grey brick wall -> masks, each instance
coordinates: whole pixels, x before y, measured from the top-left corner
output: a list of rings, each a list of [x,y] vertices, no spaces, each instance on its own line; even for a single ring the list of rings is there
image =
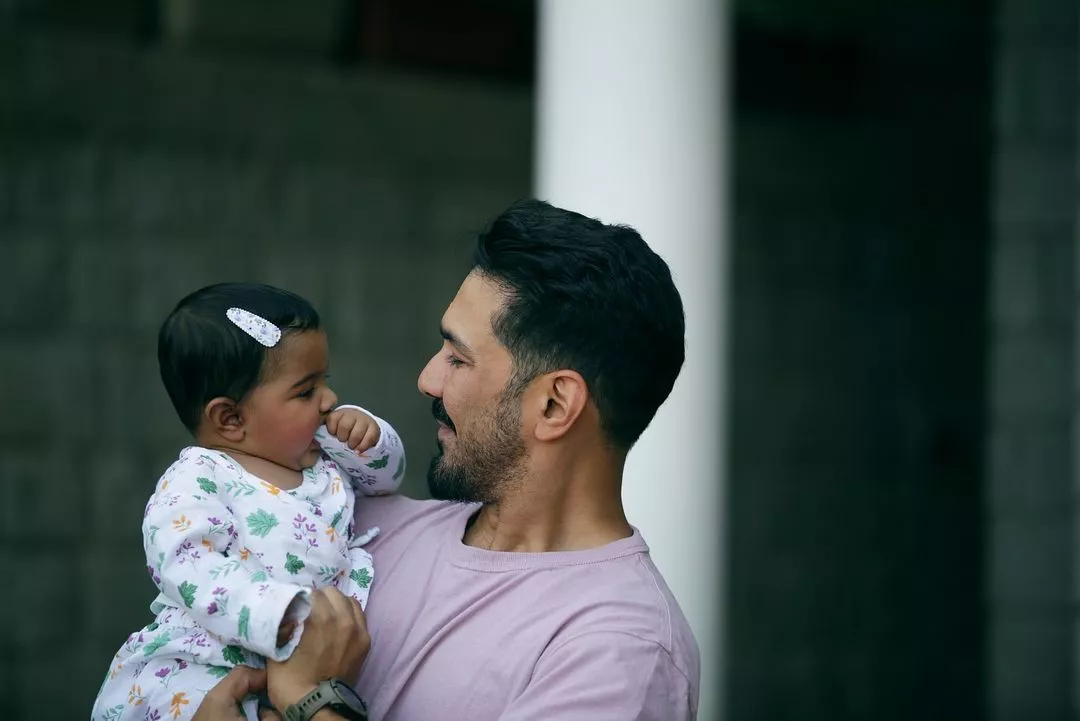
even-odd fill
[[[1076,719],[1078,684],[1075,655],[1076,469],[1076,316],[1077,122],[1080,8],[1069,0],[1002,0],[996,29],[993,194],[995,207],[991,273],[990,414],[987,507],[988,701],[992,718],[1004,721]]]
[[[727,717],[734,720],[888,721],[981,719],[982,715],[982,459],[986,232],[989,221],[986,181],[988,112],[986,90],[988,29],[980,17],[956,11],[952,3],[886,3],[881,25],[858,37],[864,84],[839,91],[837,106],[740,116],[734,128],[734,192],[730,495],[728,509],[729,564]]]
[[[143,506],[155,480],[186,439],[156,376],[156,327],[180,296],[204,284],[225,279],[259,280],[291,288],[315,302],[329,330],[335,385],[341,397],[367,405],[396,423],[413,459],[406,489],[423,494],[423,473],[434,444],[429,406],[415,389],[416,374],[439,345],[437,321],[467,267],[473,232],[509,202],[529,192],[532,102],[527,90],[358,73],[343,75],[322,65],[171,52],[127,45],[120,39],[0,30],[0,255],[6,273],[0,288],[0,514],[0,561],[15,573],[2,608],[10,628],[0,636],[0,716],[46,721],[85,718],[111,655],[129,632],[147,621],[153,586],[145,576],[139,530]]]

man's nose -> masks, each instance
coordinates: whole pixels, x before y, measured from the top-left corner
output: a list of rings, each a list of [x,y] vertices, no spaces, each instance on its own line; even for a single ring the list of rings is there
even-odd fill
[[[428,397],[437,398],[441,396],[442,377],[437,368],[437,355],[431,358],[422,370],[418,378],[417,385],[419,391]]]

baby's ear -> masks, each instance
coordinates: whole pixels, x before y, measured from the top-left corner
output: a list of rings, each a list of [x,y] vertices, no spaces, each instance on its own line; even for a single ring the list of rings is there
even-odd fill
[[[227,397],[218,397],[211,400],[204,409],[204,421],[214,433],[230,441],[239,442],[244,438],[244,430],[243,421],[236,403]]]

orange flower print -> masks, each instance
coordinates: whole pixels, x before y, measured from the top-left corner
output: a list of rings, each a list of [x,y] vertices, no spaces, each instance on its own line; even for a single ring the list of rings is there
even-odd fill
[[[173,695],[170,705],[170,712],[174,720],[175,719],[179,719],[182,711],[182,706],[188,705],[190,703],[186,696],[186,692],[179,692]]]
[[[337,538],[337,534],[336,530],[333,526],[329,526],[325,531],[329,541],[331,542],[335,542]]]
[[[169,487],[170,483],[170,479],[167,479],[167,478],[162,480],[160,488],[161,491],[164,491]]]
[[[179,518],[173,520],[173,526],[176,531],[181,532],[186,531],[190,528],[192,524],[190,520],[186,518],[186,515],[182,514]]]
[[[277,487],[265,481],[260,481],[261,484],[267,492],[274,496],[278,496],[280,493],[280,489]]]
[[[245,547],[240,549],[239,554],[241,561],[247,561],[250,556],[251,552],[248,548]]]
[[[140,705],[145,701],[145,697],[142,695],[141,688],[138,684],[134,684],[129,691],[129,703],[130,703],[136,706]]]
[[[340,479],[335,479],[332,483],[331,489],[331,493],[334,495],[338,494],[341,488],[341,483]]]
[[[209,551],[214,551],[214,547],[211,541],[204,537],[201,542],[202,546],[203,546]]]

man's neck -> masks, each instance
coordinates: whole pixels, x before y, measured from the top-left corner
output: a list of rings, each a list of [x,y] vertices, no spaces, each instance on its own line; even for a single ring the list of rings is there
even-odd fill
[[[466,529],[463,540],[466,545],[495,551],[531,553],[580,550],[599,547],[632,535],[633,531],[625,516],[620,497],[622,467],[603,463],[581,465],[577,468],[559,467],[531,473],[499,502],[484,505]]]

